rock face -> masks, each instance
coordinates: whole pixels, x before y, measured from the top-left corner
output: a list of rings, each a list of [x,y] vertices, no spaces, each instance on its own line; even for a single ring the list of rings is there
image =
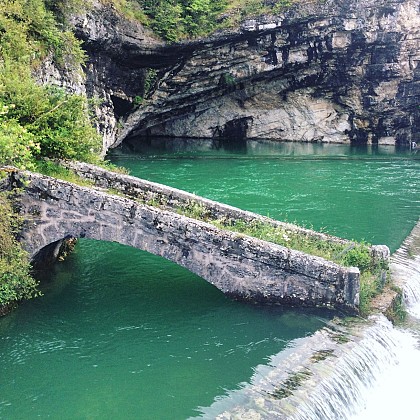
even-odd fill
[[[261,18],[245,22],[236,32],[218,34],[210,39],[166,45],[156,40],[141,26],[123,19],[110,7],[95,0],[92,7],[82,16],[74,17],[73,22],[77,36],[82,39],[89,58],[81,90],[97,100],[98,129],[104,134],[104,149],[115,146],[133,135],[159,135],[172,137],[247,138],[313,142],[342,142],[404,145],[414,141],[420,142],[420,13],[418,0],[334,0],[302,2],[281,16]],[[148,80],[152,70],[154,78]]]
[[[205,279],[230,296],[246,300],[284,304],[315,306],[334,306],[350,312],[357,312],[359,303],[360,274],[358,268],[341,266],[318,257],[244,235],[218,228],[211,224],[178,214],[177,208],[161,208],[143,203],[142,194],[160,193],[166,197],[166,206],[185,200],[187,193],[131,177],[109,173],[99,169],[80,167],[79,172],[84,171],[103,185],[114,185],[120,192],[127,191],[124,195],[112,195],[102,190],[84,187],[34,173],[20,172],[12,174],[7,185],[3,182],[3,188],[21,187],[16,193],[16,201],[25,220],[25,225],[21,233],[21,242],[36,263],[37,256],[54,256],[64,238],[79,237],[118,242],[159,255],[184,267]],[[208,207],[215,206],[214,211],[240,217],[241,210],[204,200]],[[249,212],[243,212],[243,218],[251,217]]]
[[[150,103],[138,109],[127,118],[120,140],[132,133],[170,136],[209,137],[268,138],[274,140],[395,144],[403,144],[419,139],[420,115],[418,105],[420,101],[420,18],[418,1],[405,0],[359,1],[334,1],[301,4],[283,16],[245,22],[240,33],[192,44],[188,55],[181,56],[176,68],[172,68],[162,77]]]
[[[144,87],[147,70],[154,62],[158,63],[162,62],[159,52],[163,44],[153,38],[152,33],[136,22],[125,19],[113,8],[112,4],[104,4],[98,0],[94,0],[83,15],[73,16],[72,23],[77,37],[83,41],[83,47],[86,51],[88,59],[84,69],[86,92],[89,98],[94,99],[97,128],[104,138],[104,152],[115,143],[119,120],[132,110],[135,97],[144,97]]]
[[[94,123],[103,137],[103,146],[104,152],[115,143],[119,119],[124,116],[132,110],[134,98],[144,96],[144,86],[148,68],[163,65],[161,56],[168,53],[159,53],[164,44],[154,38],[152,33],[136,22],[127,20],[116,11],[112,4],[105,4],[98,0],[92,0],[87,5],[84,14],[67,17],[76,35],[81,41],[87,57],[86,65],[82,67],[74,67],[71,62],[64,60],[64,64],[57,66],[49,56],[37,70],[35,76],[41,83],[47,83],[60,86],[73,93],[85,95],[92,100],[95,117]]]

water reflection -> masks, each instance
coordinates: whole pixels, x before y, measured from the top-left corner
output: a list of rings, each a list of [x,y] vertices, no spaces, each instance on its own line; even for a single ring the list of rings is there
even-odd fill
[[[189,138],[147,137],[132,137],[125,141],[118,151],[111,151],[110,154],[137,154],[147,156],[170,156],[177,157],[181,156],[230,155],[246,155],[254,157],[278,156],[283,157],[356,157],[360,158],[362,155],[372,157],[416,157],[416,150],[389,145],[361,145],[339,144],[280,142],[268,140],[225,139]]]

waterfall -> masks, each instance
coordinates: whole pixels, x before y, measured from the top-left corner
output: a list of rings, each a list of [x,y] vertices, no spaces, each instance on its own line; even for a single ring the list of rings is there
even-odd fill
[[[332,324],[319,331],[310,337],[296,340],[291,348],[272,357],[268,365],[258,366],[249,384],[244,384],[241,389],[228,392],[227,396],[220,398],[209,407],[200,409],[201,413],[200,418],[224,420],[242,418],[250,419],[325,420],[340,420],[349,419],[365,406],[367,391],[378,379],[385,368],[393,367],[398,358],[401,341],[407,339],[404,334],[394,329],[389,321],[384,316],[375,316],[366,321],[356,320],[348,326]]]
[[[407,308],[410,313],[417,318],[420,318],[420,220],[410,234],[405,240],[399,249],[392,255],[391,260],[390,268],[393,281],[402,288],[404,295],[404,300]]]
[[[410,379],[420,378],[420,352],[418,348],[420,333],[420,221],[398,250],[392,255],[390,267],[393,279],[402,289],[408,310],[414,318],[406,329],[396,328],[382,315],[375,315],[366,320],[357,319],[345,322],[334,321],[311,336],[297,340],[286,350],[272,357],[267,365],[261,365],[256,368],[250,382],[242,385],[240,389],[228,391],[227,395],[220,397],[209,407],[199,407],[200,418],[226,420],[239,419],[336,420],[365,420],[375,418],[384,420],[397,418],[416,419],[416,387]]]
[[[368,403],[364,410],[358,413],[353,420],[369,420],[373,418],[388,419],[400,418],[405,420],[418,418],[418,407],[417,403],[418,393],[417,381],[420,376],[420,352],[419,348],[420,340],[420,220],[401,246],[391,257],[390,268],[393,281],[402,288],[405,304],[410,317],[404,329],[394,330],[401,335],[396,354],[395,364],[384,371],[374,386],[368,390],[366,397]]]

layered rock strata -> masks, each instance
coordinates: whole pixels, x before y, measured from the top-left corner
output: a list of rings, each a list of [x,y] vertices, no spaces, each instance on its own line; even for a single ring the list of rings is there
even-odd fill
[[[236,31],[219,33],[210,38],[168,45],[154,38],[152,34],[141,26],[122,17],[110,6],[95,0],[84,14],[72,18],[75,33],[82,41],[89,58],[82,77],[76,72],[57,71],[51,62],[42,67],[39,77],[42,81],[55,81],[71,90],[84,93],[95,100],[98,130],[104,135],[104,151],[135,135],[199,138],[268,139],[289,141],[408,145],[413,141],[420,142],[420,13],[418,0],[330,0],[299,3],[280,16],[264,16],[244,22]]]
[[[318,2],[299,5],[282,16],[270,17],[245,22],[239,32],[193,43],[169,47],[179,51],[179,61],[162,75],[151,99],[124,119],[124,127],[117,142],[132,134],[184,137],[265,138],[285,141],[404,144],[419,140],[420,112],[419,108],[420,96],[420,18],[418,2],[409,0],[385,1],[353,1]]]

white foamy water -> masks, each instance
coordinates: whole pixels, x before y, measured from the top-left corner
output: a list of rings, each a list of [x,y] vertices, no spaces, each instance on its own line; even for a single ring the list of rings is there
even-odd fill
[[[395,331],[398,336],[398,344],[396,351],[395,364],[384,369],[371,388],[368,389],[366,396],[366,403],[363,410],[353,417],[354,420],[364,420],[379,419],[384,420],[391,419],[416,420],[420,418],[418,411],[418,379],[420,375],[420,351],[419,347],[420,331],[420,257],[419,253],[420,237],[420,223],[418,223],[409,236],[391,258],[391,272],[394,281],[402,287],[407,310],[411,318],[408,323],[409,327]]]
[[[243,419],[330,420],[400,420],[419,419],[417,398],[420,373],[420,259],[419,252],[420,222],[401,247],[391,258],[391,269],[393,280],[403,288],[404,298],[411,317],[408,326],[404,328],[396,328],[382,315],[372,316],[368,323],[360,322],[343,326],[334,323],[311,336],[295,342],[295,346],[272,357],[269,365],[259,366],[250,382],[238,390],[228,392],[226,396],[219,398],[209,408],[201,407],[201,418],[222,420]]]
[[[376,380],[374,385],[366,391],[365,398],[365,407],[357,414],[352,418],[355,420],[371,420],[375,419],[388,420],[393,420],[397,419],[406,420],[415,420],[419,419],[418,406],[418,379],[420,376],[420,354],[416,338],[408,332],[401,331],[397,331],[399,338],[399,346],[396,353],[396,364],[384,368],[383,372]]]

